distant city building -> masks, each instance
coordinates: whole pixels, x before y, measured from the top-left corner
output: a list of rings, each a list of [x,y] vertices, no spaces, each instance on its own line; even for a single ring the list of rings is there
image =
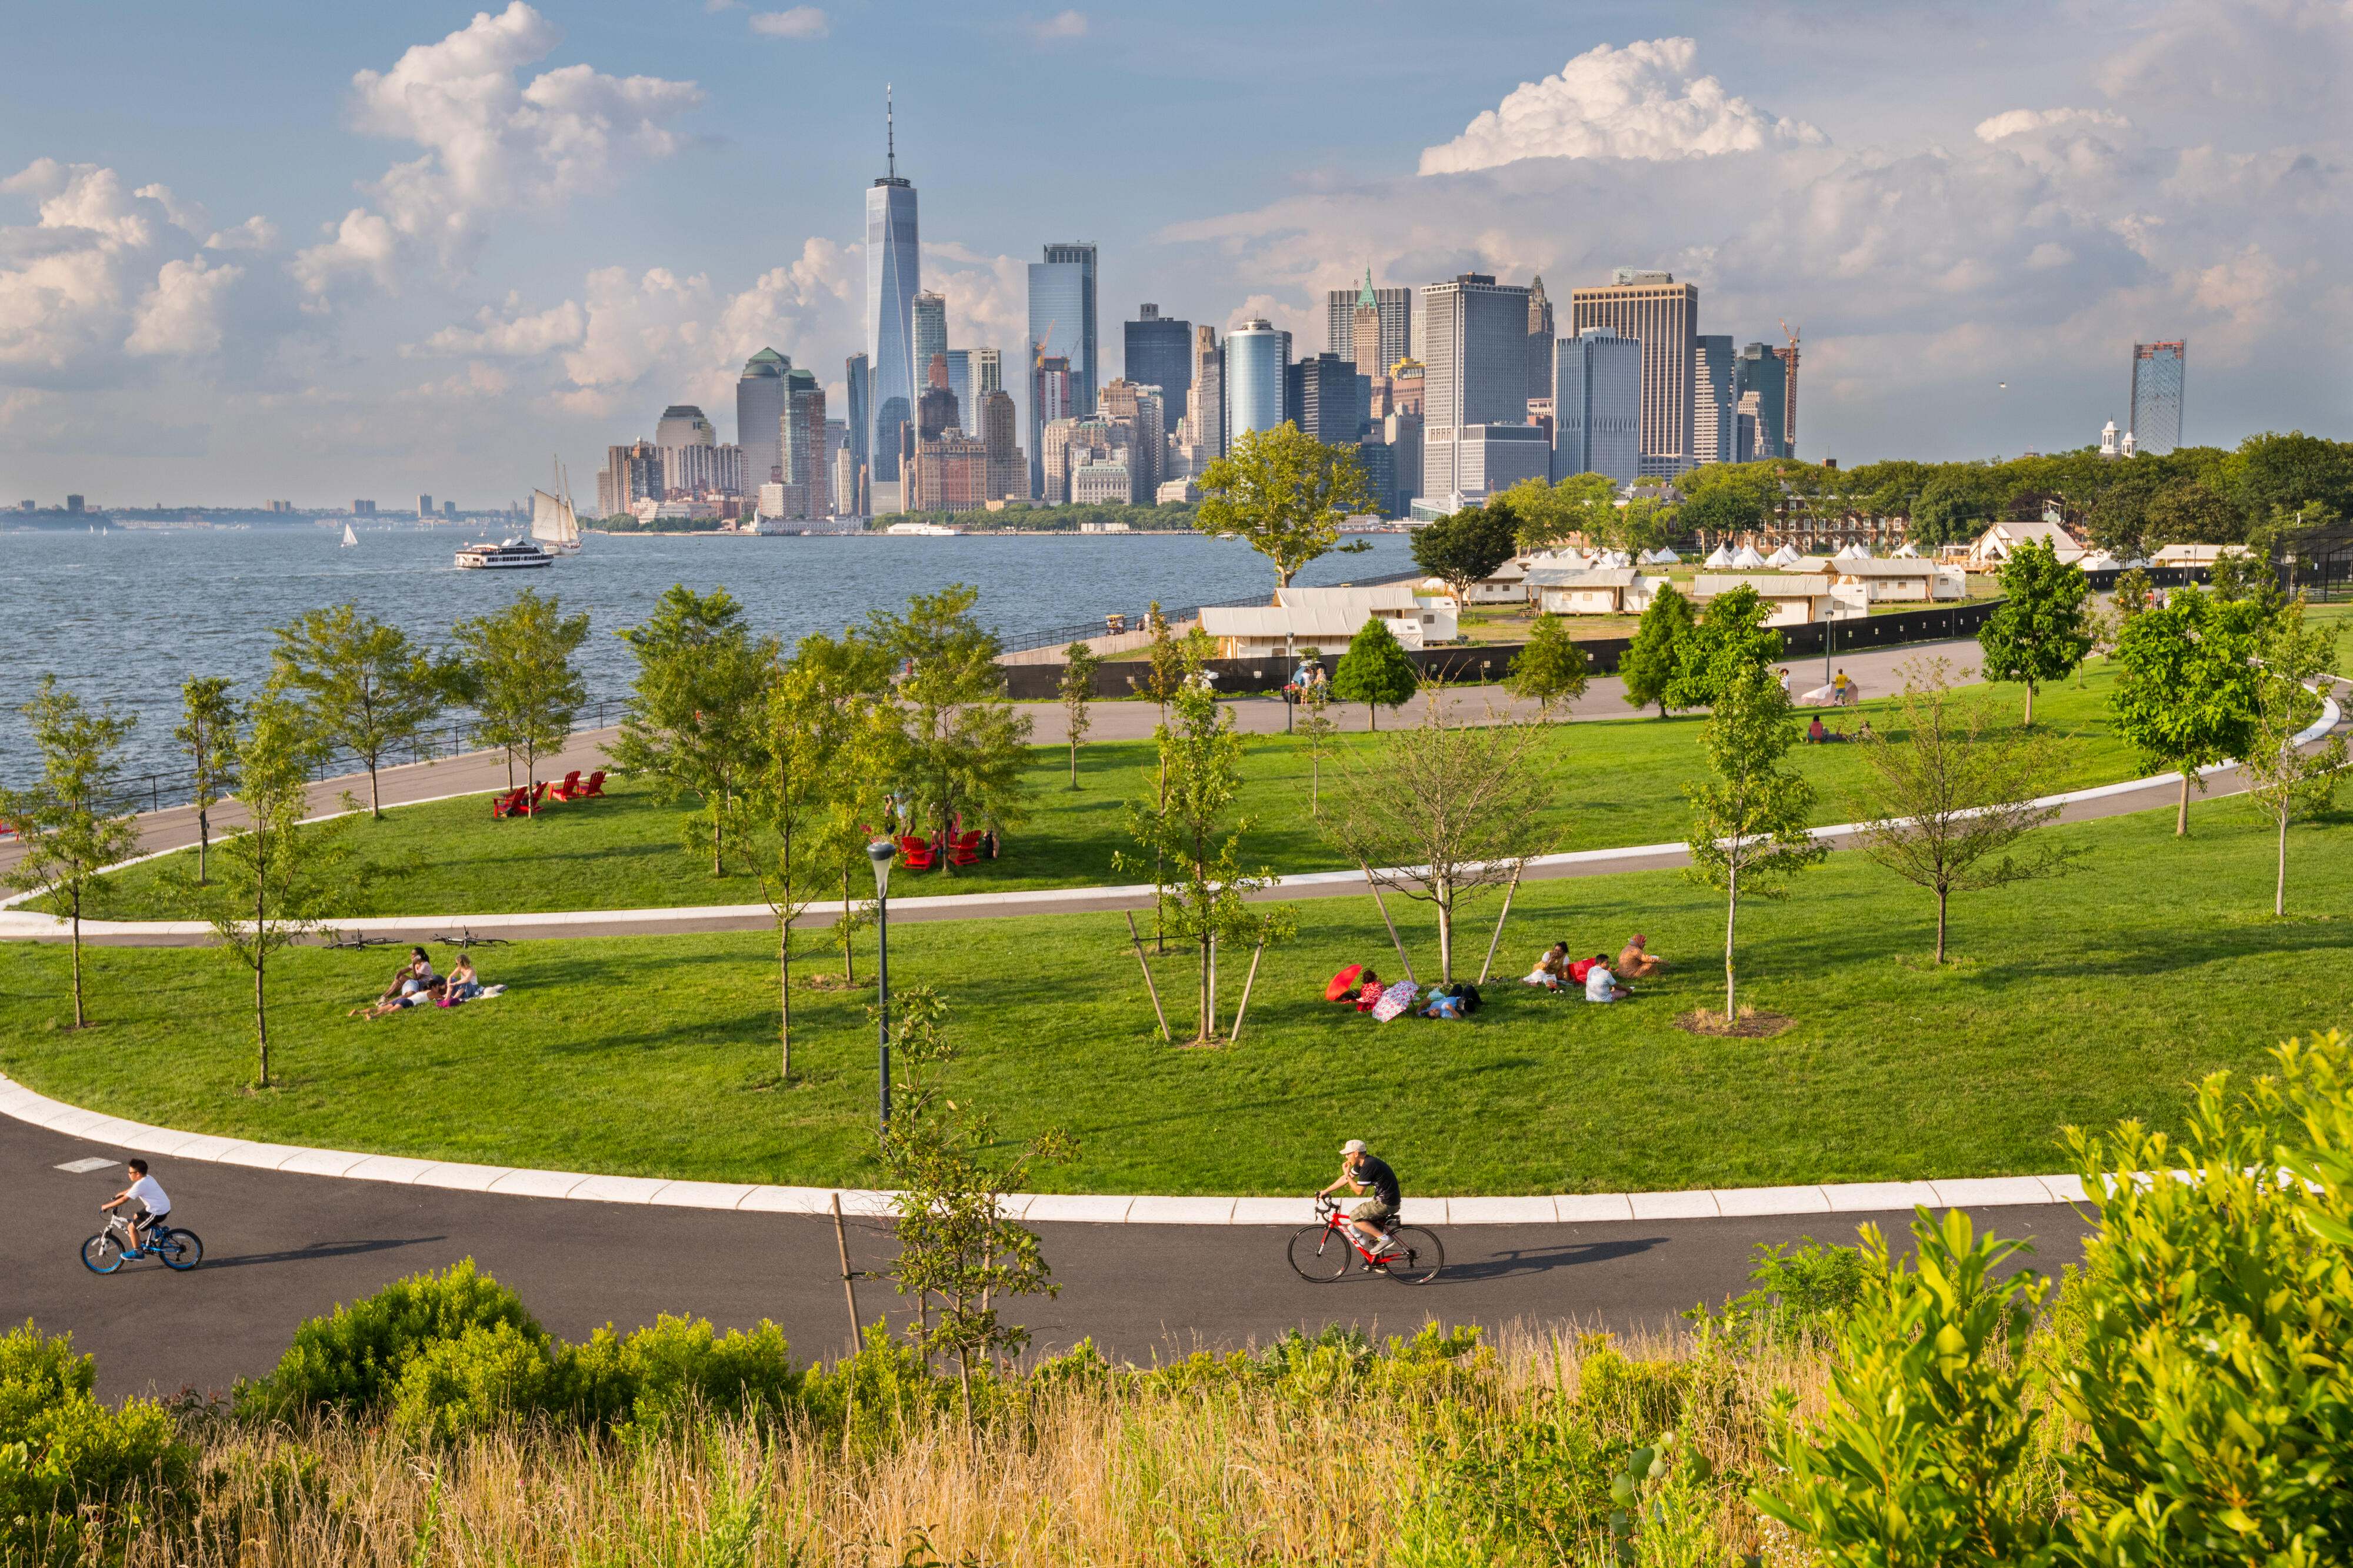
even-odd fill
[[[1546,479],[1549,475],[1552,454],[1546,432],[1538,426],[1523,423],[1463,426],[1449,445],[1456,482],[1447,493],[1456,497],[1464,504],[1477,503],[1527,479]],[[1423,493],[1430,496],[1429,473],[1425,466]],[[1425,440],[1425,465],[1430,445]]]
[[[916,293],[912,305],[912,333],[918,397],[927,384],[927,372],[934,356],[944,355],[949,351],[945,298],[935,292],[926,290]]]
[[[599,514],[613,515],[631,510],[638,500],[661,501],[665,497],[665,478],[660,449],[650,442],[641,440],[629,445],[608,447],[607,464],[599,478]]]
[[[1154,500],[1155,505],[1195,504],[1200,500],[1198,486],[1192,478],[1180,478],[1165,481],[1155,490]]]
[[[2137,452],[2154,455],[2168,454],[2181,446],[2186,352],[2186,340],[2134,344],[2130,398],[2130,433]]]
[[[1489,431],[1525,423],[1528,391],[1526,331],[1529,289],[1498,284],[1492,276],[1467,272],[1448,282],[1424,287],[1420,307],[1425,347],[1423,495],[1482,500],[1487,491]],[[1475,453],[1461,444],[1477,440]]]
[[[1730,335],[1701,335],[1694,337],[1693,452],[1695,464],[1733,462],[1736,408],[1735,348]]]
[[[70,514],[79,514],[85,510],[86,502],[84,495],[79,493],[69,493],[66,498],[66,510]],[[420,506],[429,502],[430,497],[420,497]]]
[[[1386,379],[1388,384],[1382,391],[1383,412],[1395,411],[1421,416],[1425,411],[1426,378],[1424,365],[1419,359],[1409,357],[1393,364]]]
[[[1072,473],[1071,500],[1073,504],[1133,504],[1134,500],[1134,480],[1127,462],[1121,459],[1094,459],[1080,465]]]
[[[972,351],[973,381],[971,387],[974,403],[968,406],[978,407],[990,394],[1004,388],[1001,351],[993,347],[981,347]]]
[[[1165,404],[1159,389],[1123,377],[1105,384],[1100,401],[1100,415],[1114,425],[1126,425],[1134,499],[1139,502],[1153,493],[1164,477],[1161,472],[1166,442]]]
[[[352,509],[354,515],[363,516],[374,516],[377,514],[377,504],[373,499],[356,499],[353,503]],[[26,503],[26,510],[30,510],[30,503]]]
[[[1226,452],[1225,355],[1213,325],[1202,324],[1194,330],[1191,365],[1192,381],[1185,415],[1189,461],[1196,473]]]
[[[715,429],[698,405],[673,405],[667,407],[658,424],[655,438],[655,445],[665,449],[688,446],[710,447],[716,444]]]
[[[1545,290],[1540,274],[1533,279],[1528,300],[1528,396],[1532,399],[1548,399],[1554,396],[1556,325],[1553,308]]]
[[[1097,252],[1092,243],[1053,243],[1043,247],[1043,260],[1028,266],[1028,354],[1033,367],[1052,357],[1063,361],[1065,391],[1062,402],[1069,416],[1086,417],[1093,414],[1101,372],[1097,329]],[[1030,416],[1031,443],[1042,450],[1042,426],[1055,416],[1040,407],[1033,396]]]
[[[961,427],[961,408],[955,395],[949,386],[947,360],[944,352],[933,354],[925,364],[924,389],[918,396],[917,435],[919,439],[928,440]]]
[[[1229,333],[1224,347],[1225,413],[1225,449],[1229,451],[1246,434],[1273,428],[1283,422],[1289,335],[1261,318],[1247,321]]]
[[[1590,327],[1607,327],[1642,344],[1643,379],[1641,426],[1642,473],[1672,477],[1695,463],[1693,442],[1694,364],[1698,292],[1695,285],[1676,283],[1671,272],[1620,268],[1609,285],[1572,289],[1569,331],[1577,334]]]
[[[1395,491],[1389,516],[1400,518],[1408,515],[1412,499],[1422,494],[1422,464],[1424,456],[1423,422],[1419,413],[1394,409],[1377,419],[1376,431],[1380,441],[1391,450]]]
[[[780,458],[778,468],[783,494],[783,510],[772,514],[790,521],[821,521],[831,515],[829,446],[827,437],[826,401],[823,387],[812,372],[796,368],[786,378],[786,407],[780,422]]]
[[[959,426],[967,428],[967,433],[976,433],[968,428],[973,422],[970,416],[976,406],[971,382],[972,350],[965,349],[953,349],[946,352],[947,379],[948,390],[955,395],[959,414]]]
[[[1042,449],[1037,460],[1037,499],[1048,505],[1064,504],[1069,500],[1070,448],[1081,421],[1072,417],[1062,416],[1047,422],[1041,433]]]
[[[1788,433],[1788,378],[1785,350],[1762,342],[1752,342],[1741,348],[1736,361],[1736,406],[1751,414],[1755,421],[1754,445],[1736,459],[1744,462],[1792,456]],[[1756,396],[1753,405],[1747,399],[1752,393]]]
[[[442,515],[445,521],[454,521],[458,514],[458,510],[454,501],[446,500],[441,504]]]
[[[1166,415],[1171,422],[1189,411],[1189,394],[1193,380],[1193,334],[1190,321],[1161,315],[1156,303],[1141,304],[1136,319],[1124,323],[1124,379],[1138,385],[1159,387]]]
[[[1032,444],[1030,490],[1039,499],[1046,499],[1045,431],[1056,421],[1075,420],[1073,377],[1070,363],[1066,355],[1039,356],[1034,363],[1030,405]]]
[[[434,512],[434,503],[431,494],[422,494],[418,497],[417,512],[419,519],[430,519]],[[69,496],[68,511],[79,511],[82,510],[78,497]]]
[[[958,512],[980,510],[988,499],[987,492],[987,457],[984,443],[951,426],[942,435],[918,441],[914,460],[913,493],[902,510],[916,512]]]
[[[853,447],[845,440],[833,453],[833,492],[836,516],[859,516],[856,498],[860,468]]]
[[[1609,328],[1593,328],[1556,342],[1553,404],[1554,427],[1549,477],[1554,482],[1579,473],[1602,473],[1620,486],[1633,484],[1641,473],[1641,345]]]
[[[1412,289],[1403,287],[1373,289],[1369,267],[1363,285],[1327,292],[1327,348],[1352,360],[1359,373],[1369,375],[1382,374],[1399,360],[1412,355],[1415,332]],[[1356,311],[1366,303],[1367,294],[1377,321],[1377,340],[1371,361],[1367,363],[1357,347]]]
[[[792,368],[790,359],[771,348],[764,348],[747,361],[738,381],[736,391],[737,444],[741,452],[739,483],[744,493],[755,496],[762,484],[781,481],[781,421],[785,414],[786,381]]]
[[[913,341],[913,300],[921,287],[917,195],[910,181],[895,174],[895,122],[886,100],[886,175],[875,180],[866,194],[865,256],[867,289],[866,342],[871,366],[874,434],[867,456],[871,472],[878,479],[897,480],[902,426],[912,421],[918,377]],[[749,459],[758,457],[738,427]]]
[[[874,429],[871,404],[871,368],[868,354],[861,352],[848,357],[845,363],[847,406],[845,412],[849,431],[849,444],[856,463],[861,469],[869,463]]]
[[[660,448],[666,494],[695,496],[713,492],[739,494],[743,491],[740,445],[727,444]]]
[[[1326,444],[1345,445],[1356,443],[1369,417],[1369,378],[1359,375],[1353,361],[1339,353],[1328,352],[1301,359],[1287,369],[1285,416],[1303,432]]]
[[[1367,439],[1357,443],[1359,462],[1373,497],[1375,512],[1381,518],[1388,519],[1402,516],[1404,510],[1398,494],[1397,449],[1384,441]]]
[[[976,423],[986,455],[986,487],[987,500],[1028,499],[1031,491],[1021,449],[1017,441],[1018,411],[1010,395],[997,387],[982,394]]]

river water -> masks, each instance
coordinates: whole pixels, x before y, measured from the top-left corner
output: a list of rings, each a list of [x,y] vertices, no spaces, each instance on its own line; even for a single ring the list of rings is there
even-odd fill
[[[624,696],[634,665],[615,631],[644,619],[663,590],[679,582],[703,592],[723,585],[743,602],[755,628],[790,641],[813,631],[836,632],[920,593],[963,582],[978,588],[977,616],[1005,636],[1089,623],[1114,611],[1138,617],[1150,599],[1173,608],[1243,598],[1271,588],[1271,569],[1243,543],[1193,535],[733,536],[589,535],[582,552],[542,571],[457,571],[451,555],[470,536],[456,529],[364,531],[356,548],[341,548],[339,529],[285,528],[0,533],[0,783],[28,784],[32,769],[20,708],[46,671],[89,700],[111,702],[141,717],[126,751],[129,773],[177,771],[170,739],[182,680],[195,674],[225,675],[249,693],[267,673],[273,629],[303,611],[347,601],[428,641],[439,641],[452,623],[501,606],[526,584],[593,617],[583,658],[592,698]],[[1369,552],[1329,554],[1301,574],[1303,584],[1364,581],[1411,570],[1405,536],[1376,534]]]

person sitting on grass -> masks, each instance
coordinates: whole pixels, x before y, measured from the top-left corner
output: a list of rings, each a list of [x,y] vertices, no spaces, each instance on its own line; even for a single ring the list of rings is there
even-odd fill
[[[422,947],[414,947],[408,959],[396,973],[385,991],[379,995],[378,1002],[386,1002],[428,984],[436,978],[429,957]]]
[[[1556,942],[1540,956],[1535,967],[1524,979],[1523,984],[1556,991],[1561,987],[1564,970],[1568,962],[1567,946],[1565,941]]]
[[[1820,715],[1816,714],[1810,721],[1805,737],[1808,743],[1820,744],[1825,743],[1828,738],[1825,727]]]
[[[1628,989],[1616,984],[1616,979],[1603,960],[1598,956],[1585,976],[1585,993],[1588,1003],[1611,1003],[1626,999],[1631,994]]]
[[[363,1008],[353,1009],[351,1015],[373,1021],[411,1007],[438,1003],[446,993],[447,982],[438,976],[428,983]]]
[[[1585,986],[1591,970],[1597,966],[1607,967],[1607,955],[1598,952],[1590,957],[1576,960],[1567,965],[1565,972],[1568,983],[1573,986]]]
[[[440,1005],[445,1006],[457,1005],[480,994],[482,987],[469,954],[461,952],[452,970],[442,984]]]
[[[1370,1013],[1388,988],[1373,969],[1367,966],[1363,973],[1356,997],[1356,1011],[1360,1014]]]
[[[1614,969],[1615,974],[1628,980],[1647,978],[1657,973],[1666,966],[1665,961],[1647,951],[1647,936],[1637,932],[1629,941],[1618,957]]]

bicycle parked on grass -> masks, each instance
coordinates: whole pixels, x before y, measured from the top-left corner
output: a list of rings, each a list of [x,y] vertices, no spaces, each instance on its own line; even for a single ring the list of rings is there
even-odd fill
[[[1362,1244],[1336,1201],[1320,1196],[1315,1203],[1319,1224],[1301,1228],[1289,1242],[1290,1265],[1303,1279],[1315,1283],[1335,1282],[1349,1272],[1353,1256],[1366,1271],[1382,1273],[1402,1284],[1421,1285],[1436,1279],[1443,1266],[1443,1248],[1436,1235],[1424,1227],[1389,1223],[1383,1228],[1391,1248],[1377,1256]]]
[[[148,1222],[149,1236],[145,1247],[134,1246],[131,1221],[120,1215],[111,1218],[103,1230],[87,1240],[80,1250],[83,1263],[93,1273],[111,1276],[131,1259],[151,1255],[174,1271],[186,1271],[196,1268],[205,1255],[202,1241],[194,1232],[172,1226],[164,1218]]]

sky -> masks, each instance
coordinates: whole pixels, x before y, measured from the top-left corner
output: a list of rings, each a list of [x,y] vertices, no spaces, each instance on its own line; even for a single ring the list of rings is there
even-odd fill
[[[2187,339],[2186,439],[2225,445],[2274,427],[2353,437],[2353,0],[1743,4],[1199,0],[1183,6],[1010,7],[907,0],[782,6],[770,0],[515,0],[505,5],[124,3],[54,8],[12,36],[11,89],[0,102],[0,500],[331,505],[432,493],[474,509],[521,498],[560,459],[586,491],[607,445],[649,436],[666,404],[699,403],[732,440],[734,374],[764,345],[815,369],[839,401],[845,356],[863,345],[862,195],[882,167],[884,85],[896,91],[899,169],[920,191],[924,284],[948,297],[951,343],[1021,353],[1026,267],[1053,239],[1097,242],[1106,374],[1138,302],[1222,328],[1259,313],[1323,349],[1324,290],[1358,280],[1419,285],[1473,269],[1567,293],[1621,265],[1665,268],[1700,287],[1699,331],[1778,342],[1783,321],[1803,332],[1797,448],[1805,459],[1969,458],[2079,447],[2126,416],[2132,342]]]

